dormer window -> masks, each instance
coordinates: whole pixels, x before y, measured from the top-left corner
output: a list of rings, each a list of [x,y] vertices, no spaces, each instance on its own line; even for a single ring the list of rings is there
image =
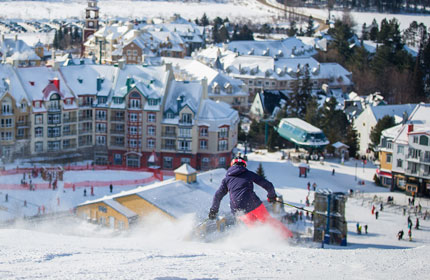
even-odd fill
[[[181,120],[180,122],[184,124],[192,124],[192,114],[184,113],[183,115],[182,113]]]
[[[214,83],[212,88],[214,93],[216,94],[220,94],[220,88],[219,84],[215,82],[216,83]]]
[[[173,119],[174,117],[174,113],[170,112],[166,113],[166,118],[169,119]]]
[[[158,100],[156,99],[148,99],[148,105],[153,106],[154,106],[158,105]]]

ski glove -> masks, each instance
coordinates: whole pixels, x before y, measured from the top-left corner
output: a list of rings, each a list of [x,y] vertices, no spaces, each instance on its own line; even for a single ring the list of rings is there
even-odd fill
[[[275,196],[273,197],[268,197],[267,200],[269,203],[275,203],[277,201],[277,197]]]
[[[211,209],[208,216],[209,219],[212,220],[216,219],[217,215],[217,212]]]

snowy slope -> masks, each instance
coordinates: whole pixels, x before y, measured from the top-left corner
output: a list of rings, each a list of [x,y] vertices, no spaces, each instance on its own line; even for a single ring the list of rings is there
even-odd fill
[[[425,279],[430,272],[427,261],[430,256],[430,221],[421,221],[421,230],[413,230],[413,242],[397,240],[396,233],[401,229],[407,232],[406,218],[399,209],[386,206],[377,221],[371,214],[369,200],[358,197],[348,199],[346,213],[348,224],[348,247],[327,246],[321,250],[320,244],[312,243],[293,245],[282,240],[269,228],[261,227],[246,229],[240,227],[214,243],[207,243],[189,238],[194,218],[188,216],[175,223],[164,221],[159,217],[150,218],[132,232],[116,233],[79,220],[70,219],[35,225],[21,224],[0,230],[0,279],[7,279],[163,279],[357,279]],[[311,171],[308,178],[299,178],[297,164],[280,159],[281,154],[249,154],[249,169],[256,170],[259,163],[262,163],[267,178],[273,182],[277,190],[289,202],[302,206],[307,193],[306,184],[316,182],[319,188],[330,188],[335,191],[346,191],[351,188],[362,192],[364,197],[372,197],[376,195],[385,201],[386,196],[394,195],[396,204],[405,205],[408,198],[400,193],[390,193],[384,188],[374,186],[370,181],[376,169],[371,166],[362,167],[361,162],[349,161],[342,165],[336,161],[310,162]],[[369,225],[369,234],[359,235],[355,233],[356,222]],[[429,209],[429,201],[422,199],[418,201],[425,209]],[[357,173],[357,180],[365,180],[366,185],[358,185],[355,179]],[[96,195],[109,190],[98,187]],[[44,196],[44,193],[36,191],[33,196]],[[259,191],[260,197],[264,197],[265,191]],[[333,177],[330,171],[334,168],[336,172]],[[300,223],[290,228],[302,227]],[[412,219],[415,225],[415,215]]]

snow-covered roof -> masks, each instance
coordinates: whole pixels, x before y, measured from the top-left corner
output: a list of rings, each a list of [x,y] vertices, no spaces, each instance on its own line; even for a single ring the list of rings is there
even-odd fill
[[[76,96],[89,94],[101,96],[108,96],[110,92],[113,87],[113,82],[115,78],[119,68],[108,65],[98,65],[95,64],[91,65],[73,65],[61,67],[60,70],[69,87]],[[99,88],[97,87],[99,82]]]
[[[9,92],[13,97],[17,105],[23,100],[26,100],[28,106],[30,100],[29,100],[23,87],[19,79],[14,70],[14,67],[8,64],[0,64],[0,99],[5,93]]]
[[[131,218],[137,216],[137,214],[128,208],[124,206],[116,201],[112,199],[105,199],[107,200],[103,200],[103,202],[111,207],[115,210],[122,214],[128,218]]]
[[[171,63],[177,80],[201,80],[206,78],[208,82],[208,91],[209,95],[213,96],[218,95],[239,95],[243,96],[249,93],[242,91],[243,81],[233,78],[198,61],[193,59],[171,58],[163,57],[161,58],[164,63]],[[214,85],[219,85],[220,89],[218,93],[214,93]],[[226,89],[228,85],[232,85],[232,90],[229,94]]]
[[[239,121],[239,116],[237,111],[231,108],[229,104],[219,101],[215,101],[208,99],[202,101],[202,106],[198,116],[198,125],[204,125],[209,126],[209,130],[217,130],[219,126],[226,125],[232,126]]]
[[[403,114],[406,112],[409,116],[410,115],[417,105],[415,104],[402,104],[400,105],[387,105],[375,106],[371,106],[370,109],[376,120],[378,120],[382,118],[387,115],[390,116],[397,116],[401,118],[403,118]]]
[[[296,127],[300,128],[305,131],[309,133],[321,133],[322,131],[322,130],[302,120],[298,118],[285,118],[281,120],[281,122],[285,122],[290,124]]]
[[[233,41],[228,44],[228,49],[241,55],[253,54],[254,55],[264,55],[274,57],[285,57],[310,56],[316,53],[313,46],[308,45],[304,44],[301,40],[295,37],[291,37],[281,40],[275,40],[253,41]]]
[[[187,106],[195,113],[197,113],[202,95],[202,84],[198,81],[172,81],[171,85],[167,94],[164,110],[165,112],[169,110],[173,111],[173,112],[178,114],[182,107]],[[179,109],[178,104],[178,98],[181,98],[182,95],[182,101]]]
[[[399,143],[408,144],[408,126],[409,124],[413,125],[413,129],[411,133],[430,133],[430,117],[429,119],[430,111],[430,104],[417,104],[415,108],[409,117],[407,123],[400,128],[398,134],[393,141]]]
[[[178,218],[184,215],[191,214],[195,214],[200,219],[207,217],[208,207],[210,207],[214,195],[226,173],[225,169],[217,169],[197,174],[197,181],[191,184],[186,183],[183,181],[171,179],[149,185],[131,190],[93,200],[81,204],[79,206],[91,204],[98,202],[113,201],[117,198],[135,194],[139,196],[172,216]],[[224,199],[221,204],[220,209],[220,213],[230,213],[228,199]]]
[[[174,169],[174,173],[186,175],[195,174],[196,172],[196,170],[189,165],[190,164],[185,163],[180,166],[180,167],[175,170]]]
[[[60,87],[59,91],[62,93],[64,98],[70,98],[74,96],[70,91],[65,82],[60,72],[54,70],[50,67],[31,67],[27,68],[16,68],[16,72],[18,75],[21,81],[30,101],[35,100],[44,100],[48,97],[44,95],[43,90],[50,84],[53,79],[58,79],[60,83]]]
[[[335,148],[338,149],[343,147],[345,148],[349,148],[349,146],[343,143],[338,141],[339,142],[337,142],[331,145]]]

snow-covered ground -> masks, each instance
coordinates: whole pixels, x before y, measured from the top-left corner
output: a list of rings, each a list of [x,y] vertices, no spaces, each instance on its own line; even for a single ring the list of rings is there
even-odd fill
[[[184,2],[180,1],[142,1],[120,0],[107,0],[97,2],[100,9],[100,15],[101,19],[108,19],[117,18],[126,20],[138,18],[138,19],[159,17],[162,18],[168,18],[176,14],[180,14],[183,18],[193,20],[201,17],[205,13],[211,20],[218,16],[222,18],[228,17],[232,22],[244,22],[261,23],[279,21],[285,15],[282,10],[272,8],[264,5],[255,0],[197,1]],[[87,5],[86,1],[80,0],[73,0],[71,1],[0,1],[0,18],[4,19],[27,20],[41,20],[64,19],[85,19],[84,11]],[[426,26],[430,26],[430,16],[419,14],[386,14],[371,12],[354,12],[350,12],[357,24],[357,29],[360,30],[363,23],[370,25],[374,17],[379,25],[383,18],[390,19],[394,17],[398,19],[401,30],[407,29],[412,21],[423,22]],[[294,8],[294,11],[303,13],[306,15],[312,15],[316,18],[328,18],[328,11],[324,9]],[[337,18],[342,18],[343,11],[331,11],[331,15]],[[276,0],[268,0],[272,4]]]
[[[307,178],[299,178],[297,164],[281,159],[281,153],[267,154],[248,154],[249,170],[256,170],[261,161],[266,175],[286,201],[302,207],[307,193],[307,182],[316,182],[318,188],[329,188],[335,191],[361,190],[362,195],[348,199],[346,211],[348,226],[348,247],[327,246],[323,249],[316,243],[291,244],[282,240],[271,228],[261,227],[250,229],[239,227],[233,230],[226,236],[212,243],[190,240],[189,235],[193,227],[193,222],[190,216],[173,223],[156,218],[150,219],[130,232],[116,233],[79,220],[65,219],[37,224],[19,223],[12,227],[0,229],[0,279],[6,279],[176,279],[425,279],[430,272],[428,264],[430,237],[430,221],[420,219],[420,230],[413,229],[413,241],[397,240],[396,235],[401,228],[407,233],[407,219],[400,208],[385,206],[377,221],[371,213],[371,200],[375,195],[385,201],[388,195],[393,195],[396,205],[407,205],[407,197],[401,193],[390,193],[387,189],[375,186],[371,181],[376,167],[368,165],[363,167],[360,161],[349,160],[343,165],[336,161],[310,162],[311,170]],[[76,197],[67,192],[62,198],[72,204],[78,203],[84,199],[80,189]],[[57,201],[55,197],[41,191],[27,192],[40,199]],[[369,225],[369,233],[360,235],[355,233],[356,222]],[[96,188],[95,198],[108,193],[108,188]],[[424,209],[429,209],[429,200],[417,199]],[[79,180],[83,178],[79,175],[65,172]],[[357,185],[359,180],[364,180],[366,185]],[[97,176],[98,171],[84,176]],[[415,225],[415,215],[411,213],[412,219]],[[303,225],[290,225],[291,229]]]

